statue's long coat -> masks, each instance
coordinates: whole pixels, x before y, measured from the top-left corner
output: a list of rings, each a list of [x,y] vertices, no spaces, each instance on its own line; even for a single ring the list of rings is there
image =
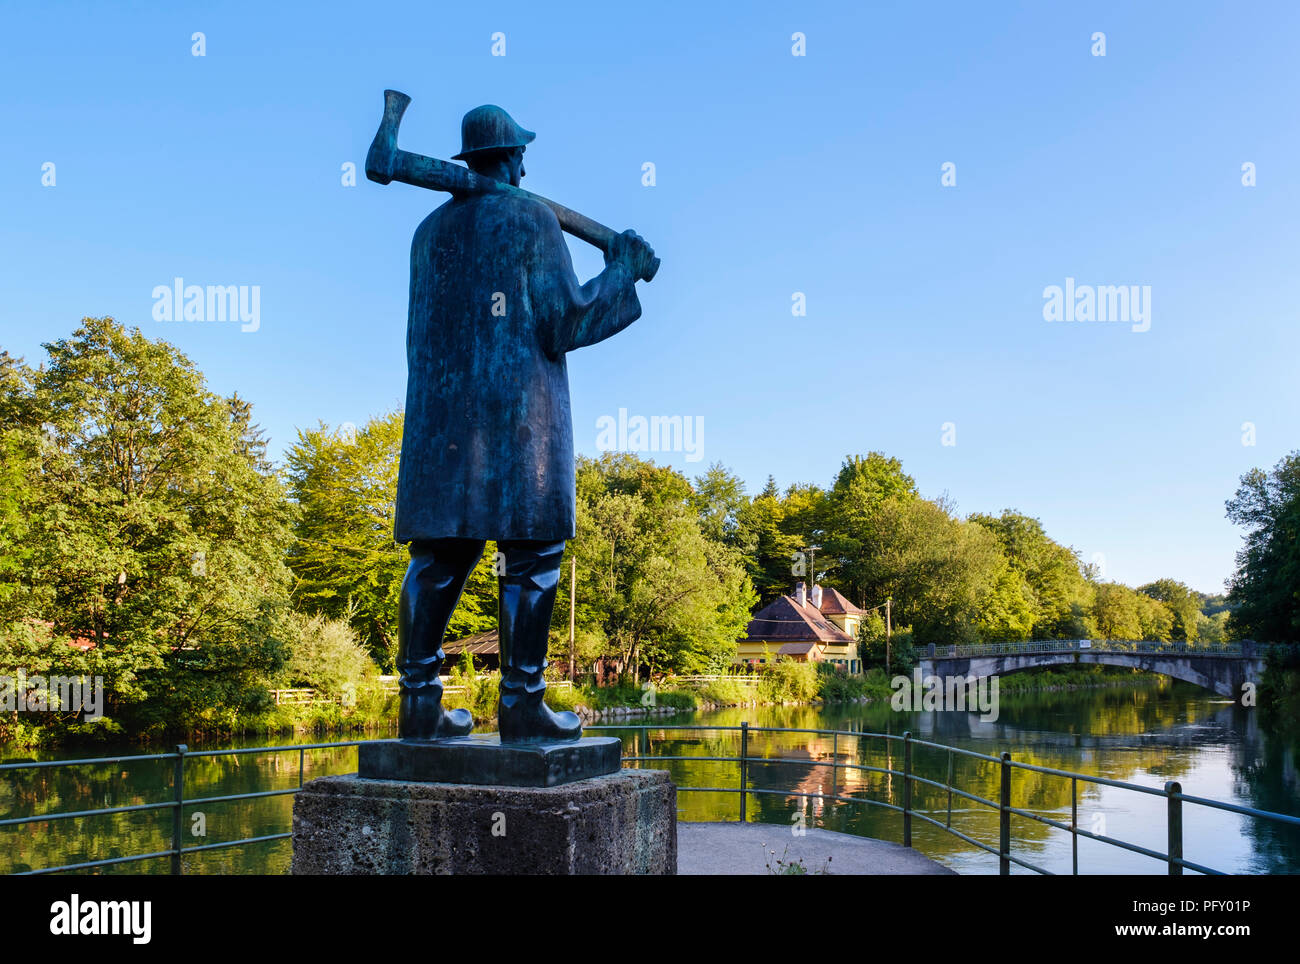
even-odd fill
[[[603,340],[637,320],[641,310],[630,270],[615,262],[585,285],[579,285],[555,213],[539,202],[496,193],[451,200],[434,211],[417,229],[412,246],[407,348],[408,382],[394,534],[397,542],[441,538],[562,540],[575,535],[574,451],[565,353]]]

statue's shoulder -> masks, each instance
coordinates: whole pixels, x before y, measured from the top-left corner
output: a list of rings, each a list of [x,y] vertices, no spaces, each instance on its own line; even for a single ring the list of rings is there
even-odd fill
[[[478,202],[486,210],[497,212],[501,216],[522,222],[529,222],[541,227],[549,226],[553,222],[558,224],[555,214],[548,205],[536,198],[512,192],[484,194],[465,199],[467,203]]]
[[[437,231],[449,209],[456,203],[456,198],[451,198],[435,209],[420,223],[415,232],[414,238],[417,242],[422,238],[426,238]]]
[[[414,240],[417,245],[426,244],[444,233],[460,234],[472,229],[480,229],[485,222],[506,223],[514,235],[521,236],[559,230],[558,220],[549,206],[537,199],[512,193],[501,192],[481,194],[450,199],[430,213],[416,230]]]

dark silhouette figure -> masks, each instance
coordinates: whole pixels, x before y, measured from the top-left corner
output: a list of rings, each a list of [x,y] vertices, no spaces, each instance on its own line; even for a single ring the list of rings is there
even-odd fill
[[[499,725],[502,742],[578,739],[582,727],[575,713],[554,713],[543,702],[548,633],[565,542],[575,534],[574,452],[565,354],[616,334],[641,316],[634,280],[652,272],[653,250],[631,230],[616,236],[606,252],[606,268],[584,286],[578,283],[556,214],[544,203],[506,192],[453,196],[418,227],[412,245],[407,349],[408,383],[394,538],[410,545],[411,561],[402,586],[399,621],[400,737],[425,740],[467,734],[473,726],[469,711],[441,709],[442,640],[455,605],[488,540],[495,540],[505,562],[498,567],[501,670]],[[485,105],[464,116],[460,158],[476,173],[517,187],[524,174],[523,151],[535,135],[519,127],[502,108]]]

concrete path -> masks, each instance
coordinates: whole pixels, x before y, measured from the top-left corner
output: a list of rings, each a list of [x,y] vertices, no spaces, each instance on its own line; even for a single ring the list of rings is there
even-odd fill
[[[756,823],[703,823],[678,821],[678,872],[682,875],[760,875],[784,872],[777,861],[790,865],[802,865],[808,874],[859,875],[923,875],[956,873],[943,865],[898,844],[829,831],[810,828],[801,836],[794,836],[790,828],[780,825]]]

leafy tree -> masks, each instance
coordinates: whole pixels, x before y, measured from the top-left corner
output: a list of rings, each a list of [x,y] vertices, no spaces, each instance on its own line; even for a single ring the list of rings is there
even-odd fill
[[[827,498],[823,516],[825,557],[835,570],[835,582],[851,599],[862,600],[872,592],[871,558],[881,542],[882,513],[886,505],[907,505],[919,499],[914,480],[902,472],[901,462],[872,451],[866,457],[850,456],[845,459]]]
[[[1139,608],[1139,618],[1141,629],[1141,641],[1168,642],[1172,640],[1174,617],[1172,610],[1164,603],[1143,593],[1135,592]]]
[[[705,537],[691,488],[679,474],[625,454],[608,453],[599,460],[580,458],[577,471],[578,533],[568,549],[577,558],[579,606],[575,614],[579,635],[605,640],[606,652],[634,673],[643,665],[653,671],[716,672],[730,665],[756,599],[737,549]],[[560,593],[553,625],[567,636],[568,599]]]
[[[1033,611],[1032,637],[1036,639],[1067,638],[1087,638],[1095,628],[1091,622],[1092,591],[1074,550],[1062,546],[1047,537],[1040,521],[1007,508],[998,516],[975,514],[968,520],[985,528],[996,536],[1008,561],[1023,581],[1023,593]]]
[[[864,560],[865,595],[872,599],[892,598],[896,621],[912,626],[920,643],[978,642],[982,609],[991,596],[998,591],[1005,563],[996,539],[980,526],[954,520],[942,505],[922,498],[906,501],[894,499],[883,502],[878,512],[872,553]],[[1014,600],[1004,593],[1001,601],[1011,614],[1015,612]],[[1021,616],[1007,616],[1012,624]]]
[[[740,520],[748,502],[743,481],[718,463],[713,463],[705,474],[696,478],[689,501],[698,514],[702,534],[712,541],[730,545],[744,552],[753,550],[748,533]]]
[[[891,636],[887,633],[886,620],[876,611],[872,611],[859,623],[858,638],[858,653],[865,669],[884,668],[888,673],[903,674],[910,672],[916,661],[911,628],[907,626],[897,627]]]
[[[21,552],[12,550],[13,526],[4,522],[7,612],[49,622],[56,639],[75,635],[95,642],[94,659],[107,679],[109,713],[131,715],[141,727],[222,722],[265,704],[267,680],[283,661],[282,617],[290,578],[283,562],[292,510],[277,479],[256,456],[263,444],[242,403],[210,393],[191,361],[164,341],[153,341],[108,319],[86,318],[72,337],[46,345],[47,363],[38,371],[22,377],[11,362],[4,364],[3,408],[20,412],[18,450],[35,461],[32,485],[8,491],[25,519]]]
[[[1197,639],[1197,618],[1199,614],[1199,598],[1184,584],[1172,579],[1160,579],[1139,588],[1140,592],[1165,604],[1170,610],[1172,617],[1171,640],[1192,642]]]
[[[801,537],[787,533],[785,506],[774,479],[770,478],[762,492],[737,511],[737,526],[740,533],[738,541],[745,547],[744,564],[762,606],[790,590],[794,577],[792,571],[795,554],[807,544]]]
[[[32,563],[34,554],[29,513],[35,501],[33,483],[39,478],[40,454],[43,442],[33,405],[32,386],[33,373],[22,362],[0,348],[0,626],[29,613],[34,600],[30,593],[22,593],[22,574]]]
[[[808,555],[808,550],[815,545],[821,545],[824,549],[832,518],[832,510],[826,493],[816,485],[800,483],[788,487],[782,501],[781,530],[794,546],[794,550]],[[820,573],[833,564],[834,560],[829,551],[816,553],[815,559],[805,559],[806,574],[804,580],[810,583],[817,581]],[[787,555],[786,574],[786,591],[792,588],[791,557]],[[811,566],[816,566],[818,571],[814,572]]]
[[[1094,617],[1099,638],[1111,640],[1138,640],[1144,638],[1141,601],[1137,592],[1119,583],[1108,582],[1097,585],[1095,594]]]
[[[1236,557],[1236,569],[1229,581],[1228,600],[1234,608],[1229,619],[1230,631],[1239,638],[1250,638],[1265,642],[1300,642],[1300,450],[1283,457],[1268,473],[1255,468],[1242,477],[1237,493],[1226,504],[1228,519],[1245,529],[1245,544]]]
[[[288,564],[296,577],[292,600],[299,610],[336,619],[347,618],[379,665],[389,671],[395,666],[398,605],[401,585],[409,560],[408,548],[393,541],[393,524],[403,424],[401,412],[374,417],[356,431],[332,430],[323,424],[311,431],[301,431],[287,455],[289,493],[299,508]],[[449,639],[488,630],[496,625],[495,544],[489,544],[472,574],[448,627]]]
[[[1202,612],[1197,612],[1197,635],[1199,640],[1212,644],[1218,644],[1226,642],[1230,639],[1228,624],[1229,614],[1228,610],[1222,610],[1211,616],[1207,616]]]

